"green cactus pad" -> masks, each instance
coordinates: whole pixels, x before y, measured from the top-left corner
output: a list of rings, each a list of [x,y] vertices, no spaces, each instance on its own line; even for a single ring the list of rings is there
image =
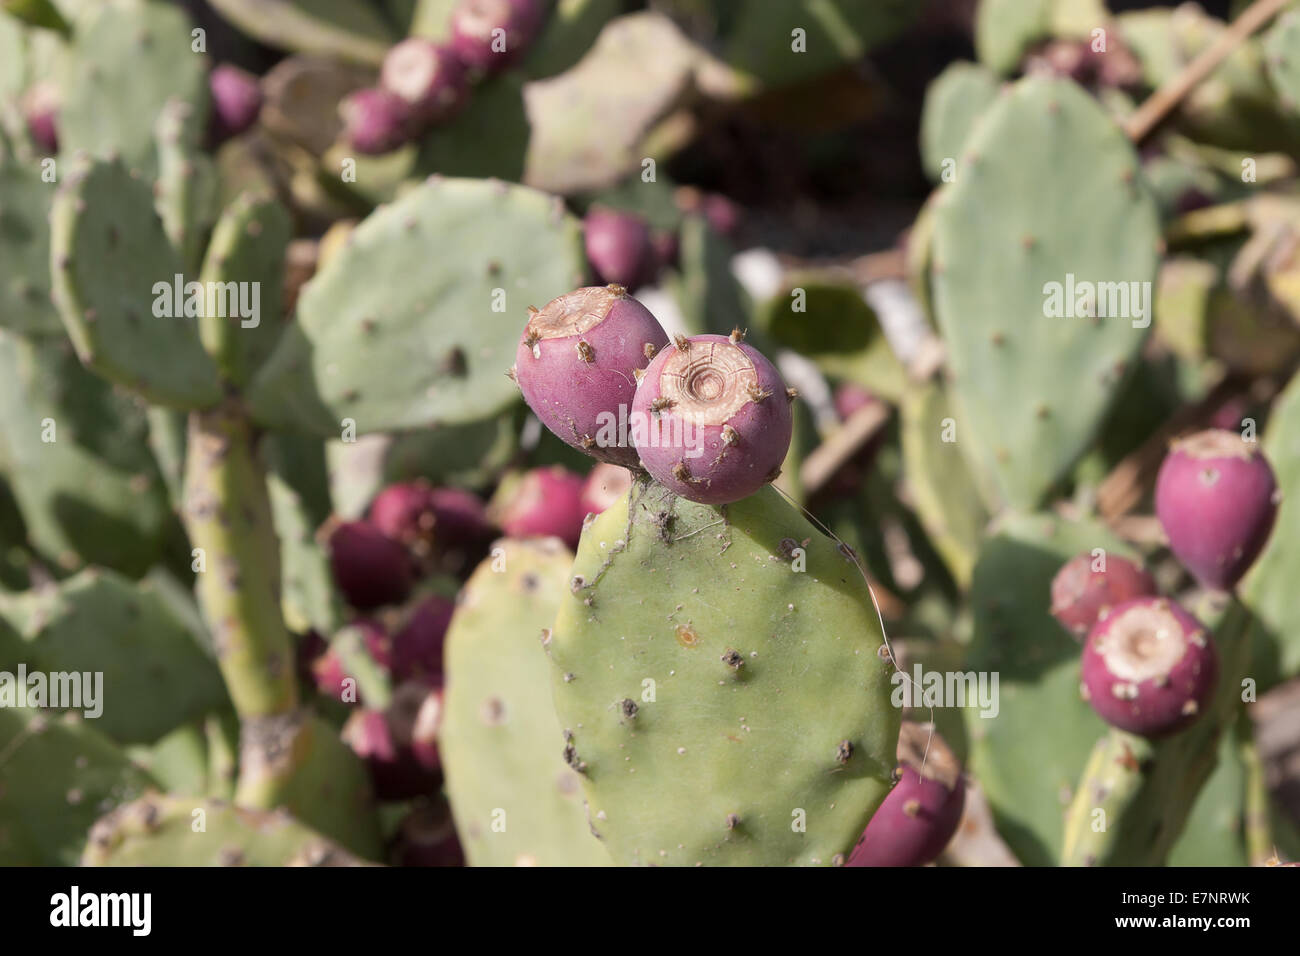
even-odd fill
[[[293,232],[289,212],[275,199],[246,192],[225,209],[213,232],[203,264],[201,279],[205,286],[216,283],[229,290],[234,282],[242,301],[253,314],[205,315],[199,322],[199,332],[205,348],[215,360],[225,380],[237,386],[245,385],[274,349],[285,327],[282,311],[285,254]],[[227,313],[239,312],[228,308]]]
[[[244,809],[223,801],[153,793],[120,807],[96,822],[89,835],[81,862],[84,866],[347,866],[363,864],[349,852],[287,814]]]
[[[449,120],[431,130],[420,142],[414,168],[421,173],[470,177],[494,177],[513,182],[523,181],[532,132],[524,99],[525,76],[517,70],[511,70],[488,79],[474,88],[472,105]]]
[[[17,19],[35,27],[54,31],[66,37],[71,34],[71,27],[61,14],[56,6],[48,0],[1,0],[0,9]]]
[[[965,412],[962,447],[994,476],[1001,499],[1018,508],[1033,508],[1087,448],[1147,334],[1137,311],[1150,321],[1160,233],[1155,207],[1140,179],[1137,157],[1124,135],[1098,104],[1070,81],[1033,77],[1020,81],[992,105],[968,140],[955,180],[944,188],[936,206],[933,263],[934,309],[948,348],[956,399]],[[1111,311],[1108,318],[1053,316],[1049,283],[1059,283],[1062,310],[1078,305],[1072,281],[1098,283],[1094,309]]]
[[[640,483],[587,527],[547,649],[552,663],[556,708],[568,739],[553,743],[582,774],[592,826],[619,865],[832,865],[843,861],[889,788],[900,715],[890,702],[891,673],[878,617],[858,566],[770,488],[720,509],[675,499],[660,486]]]
[[[1264,46],[1268,76],[1284,106],[1293,114],[1300,113],[1300,11],[1292,9],[1283,13],[1265,37]]]
[[[983,544],[971,579],[975,631],[965,666],[968,671],[998,675],[998,715],[981,718],[979,709],[964,710],[971,747],[971,768],[985,790],[1000,834],[1024,865],[1054,866],[1060,857],[1063,815],[1095,742],[1105,731],[1105,725],[1079,696],[1079,643],[1049,614],[1051,580],[1062,565],[1077,554],[1097,548],[1132,558],[1126,546],[1100,525],[1067,522],[1056,517],[1011,515]]]
[[[0,708],[0,866],[75,866],[91,826],[98,817],[156,785],[152,778],[129,760],[121,750],[86,721],[31,709],[6,706]]]
[[[155,206],[173,246],[180,251],[186,274],[196,271],[202,258],[204,245],[217,214],[217,198],[220,185],[212,159],[198,148],[204,131],[198,125],[201,115],[190,103],[175,99],[168,101],[159,115],[155,130],[158,156],[158,176],[155,186]]]
[[[218,402],[221,392],[215,365],[202,349],[194,318],[176,314],[171,290],[184,269],[153,208],[150,184],[130,173],[119,161],[79,164],[55,197],[51,218],[51,260],[56,306],[81,359],[90,369],[134,391],[153,403],[177,407],[201,407]]]
[[[226,703],[218,671],[211,657],[147,582],[136,585],[111,572],[91,568],[53,587],[0,598],[0,615],[8,619],[26,642],[29,670],[102,675],[102,692],[96,704],[102,712],[93,723],[100,732],[122,743],[151,743],[184,722]]]
[[[975,45],[980,61],[999,74],[1011,74],[1016,70],[1024,53],[1032,44],[1050,33],[1052,8],[1057,0],[980,0],[975,26]]]
[[[49,229],[47,218],[56,185],[42,181],[41,167],[34,162],[9,161],[0,163],[0,325],[22,334],[61,334],[62,329],[50,300],[49,267]]]
[[[1169,853],[1167,863],[1171,866],[1246,866],[1250,863],[1244,831],[1247,811],[1247,769],[1242,742],[1237,733],[1224,733],[1220,739],[1217,765],[1195,801],[1182,834]]]
[[[399,39],[384,17],[367,4],[351,0],[211,0],[212,5],[229,21],[252,36],[271,46],[296,52],[325,56],[378,67],[387,49]]]
[[[928,87],[922,112],[920,144],[923,168],[932,181],[941,181],[946,161],[960,159],[967,138],[979,117],[996,99],[1000,85],[998,78],[982,66],[965,62],[956,62],[947,67]]]
[[[487,181],[433,180],[371,215],[356,228],[348,245],[329,261],[305,289],[298,303],[298,320],[254,381],[250,397],[254,414],[265,424],[298,427],[324,435],[338,435],[343,419],[355,420],[357,433],[474,421],[495,413],[513,402],[518,392],[504,373],[513,360],[526,306],[538,306],[581,283],[585,269],[578,224],[557,202],[531,189]]]
[[[904,391],[901,407],[901,446],[912,506],[930,538],[960,588],[968,587],[988,516],[956,442],[944,441],[945,423],[952,418],[943,388],[936,384],[929,384]],[[954,438],[960,435],[953,418]]]
[[[1267,544],[1239,588],[1243,600],[1250,608],[1260,626],[1256,632],[1256,677],[1262,692],[1274,684],[1300,674],[1300,610],[1295,599],[1295,554],[1291,544],[1300,533],[1300,379],[1292,381],[1275,402],[1263,441],[1264,454],[1274,470],[1281,497],[1275,524]]]
[[[82,368],[65,340],[26,340],[0,331],[0,463],[25,520],[27,541],[42,557],[68,572],[89,564],[103,565],[137,578],[159,559],[164,539],[172,523],[165,488],[147,447],[144,417],[129,396],[112,389],[102,379]]]
[[[208,111],[207,56],[193,51],[192,23],[185,11],[169,4],[132,0],[108,0],[79,18],[68,56],[62,58],[62,105],[59,116],[60,149],[65,158],[83,149],[95,156],[120,155],[125,165],[152,179],[157,167],[154,132],[157,119],[169,98],[188,102],[196,113],[190,129],[202,131]]]
[[[531,78],[538,79],[562,73],[577,63],[594,44],[605,24],[621,12],[619,0],[556,0],[541,33],[528,51],[519,68]]]
[[[578,774],[562,760],[562,730],[552,702],[549,667],[541,644],[568,589],[572,556],[556,538],[500,542],[464,585],[446,642],[448,682],[439,746],[458,833],[471,866],[609,866],[609,855],[588,826]]]

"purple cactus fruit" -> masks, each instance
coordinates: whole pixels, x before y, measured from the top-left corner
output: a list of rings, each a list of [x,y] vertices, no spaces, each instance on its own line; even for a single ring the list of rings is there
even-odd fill
[[[900,867],[921,866],[936,859],[950,841],[961,819],[965,798],[965,784],[960,764],[941,738],[927,727],[910,721],[904,721],[901,727],[897,753],[897,782],[873,815],[845,865],[852,867]]]
[[[385,154],[398,148],[411,138],[413,127],[410,107],[396,94],[382,88],[364,88],[354,92],[344,99],[339,108],[344,128],[344,140],[358,153],[369,155]]]
[[[395,865],[403,867],[432,867],[465,866],[465,858],[456,833],[450,807],[443,797],[433,797],[428,802],[419,804],[402,819],[392,845],[391,858]]]
[[[642,217],[633,213],[595,205],[584,218],[584,234],[586,255],[601,282],[618,284],[634,291],[642,284],[653,281],[657,272],[657,258],[649,227]]]
[[[381,71],[380,84],[385,89],[401,98],[408,106],[415,122],[426,125],[437,123],[450,118],[466,104],[468,93],[468,81],[464,65],[451,48],[421,37],[411,37],[392,47],[385,56]]]
[[[1276,516],[1278,492],[1273,470],[1254,442],[1247,442],[1234,432],[1208,429],[1175,442],[1161,465],[1156,484],[1155,509],[1174,554],[1204,587],[1231,590],[1266,544]]]
[[[1101,617],[1087,638],[1082,659],[1082,692],[1096,713],[1113,726],[1150,738],[1166,736],[1193,723],[1210,702],[1218,680],[1218,657],[1210,634],[1191,614],[1166,598],[1140,597],[1120,605]]]
[[[1095,556],[1090,552],[1085,552],[1068,561],[1057,573],[1051,584],[1051,613],[1077,640],[1084,641],[1099,617],[1109,609],[1137,597],[1154,596],[1158,593],[1154,579],[1147,571],[1122,556],[1107,554]]]
[[[629,470],[620,466],[602,462],[595,465],[585,481],[580,503],[581,510],[588,514],[598,515],[624,496],[632,485],[632,476]]]
[[[405,548],[368,523],[356,521],[338,523],[329,534],[328,545],[334,578],[348,603],[355,608],[366,610],[402,601],[407,595],[413,583],[414,571],[412,560]]]
[[[441,684],[443,672],[443,646],[447,630],[456,605],[452,599],[438,595],[431,595],[421,600],[405,623],[396,633],[392,642],[392,674],[396,681],[420,681],[432,686]]]
[[[703,335],[687,339],[683,337],[661,351],[642,374],[633,404],[636,444],[644,468],[671,491],[690,500],[712,504],[728,503],[749,496],[777,477],[791,442],[793,418],[790,406],[793,395],[774,366],[759,351],[744,343],[738,331],[729,336]]]
[[[497,72],[514,63],[533,41],[540,29],[544,16],[544,0],[460,0],[451,16],[451,45],[457,56],[468,66],[490,72]]]
[[[704,197],[702,207],[705,220],[713,231],[725,237],[734,239],[740,231],[741,219],[741,209],[737,204],[721,194],[711,193]]]
[[[372,501],[368,514],[369,523],[390,538],[416,551],[427,550],[433,540],[437,518],[433,505],[431,486],[424,480],[391,484],[381,490]]]
[[[345,700],[345,681],[355,677],[347,672],[342,660],[334,650],[325,645],[324,650],[311,663],[310,668],[312,680],[321,694],[340,701]],[[369,657],[380,667],[386,671],[391,667],[393,649],[392,642],[382,624],[370,619],[359,619],[352,624],[361,631],[364,647]],[[356,698],[360,702],[361,697],[358,691]]]
[[[581,502],[586,479],[559,466],[532,469],[522,475],[505,480],[490,505],[499,527],[511,538],[558,537],[572,550],[576,550],[586,513]]]
[[[28,133],[35,144],[43,153],[52,155],[57,153],[59,141],[57,124],[59,108],[59,94],[56,86],[48,82],[40,82],[33,85],[23,97],[22,108]]]
[[[220,64],[212,69],[209,75],[209,85],[212,103],[212,138],[214,143],[220,143],[245,131],[257,121],[263,101],[262,94],[257,78],[244,70],[229,64]]]
[[[433,791],[440,784],[441,774],[437,766],[430,767],[417,758],[414,747],[415,727],[422,704],[431,692],[426,686],[404,685],[395,689],[392,702],[387,712],[365,707],[354,711],[345,723],[341,733],[344,740],[366,764],[377,796],[384,800],[410,799]],[[427,761],[428,741],[420,746]]]
[[[519,344],[512,373],[533,413],[560,439],[598,459],[633,468],[639,467],[637,452],[627,432],[628,416],[636,390],[636,375],[669,340],[654,316],[621,286],[585,287],[554,299],[539,311],[532,310]]]

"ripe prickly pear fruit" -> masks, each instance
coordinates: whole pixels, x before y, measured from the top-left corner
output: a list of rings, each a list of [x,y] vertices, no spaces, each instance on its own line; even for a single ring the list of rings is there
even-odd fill
[[[392,484],[381,490],[372,501],[368,514],[369,523],[388,537],[416,551],[427,550],[433,539],[436,522],[436,513],[433,506],[431,485],[424,481],[412,481]]]
[[[960,764],[941,738],[926,726],[912,722],[904,722],[901,727],[897,751],[897,782],[870,820],[846,865],[852,867],[897,867],[920,866],[937,859],[957,829],[964,808],[965,786]]]
[[[52,155],[58,152],[58,131],[57,124],[59,105],[59,95],[56,87],[47,81],[32,85],[23,98],[22,105],[24,118],[29,135],[38,148],[44,153]]]
[[[263,101],[261,90],[257,78],[248,72],[229,64],[219,64],[208,74],[212,105],[212,138],[215,143],[220,143],[245,131],[257,121]]]
[[[544,14],[543,0],[461,0],[451,15],[451,45],[456,54],[466,65],[489,72],[498,72],[517,60],[535,38],[541,26]]]
[[[601,206],[594,206],[584,218],[584,239],[587,258],[602,282],[618,284],[634,291],[643,284],[653,281],[657,272],[657,257],[649,226],[642,217],[633,213]]]
[[[1218,655],[1209,633],[1191,614],[1166,598],[1140,597],[1120,605],[1101,617],[1090,633],[1084,649],[1082,663],[1082,692],[1096,713],[1113,726],[1149,738],[1165,736],[1192,724],[1209,703],[1218,681]]]
[[[310,669],[313,682],[321,694],[337,700],[343,700],[345,689],[344,681],[355,676],[348,674],[342,660],[337,653],[326,645],[324,651],[311,662]],[[370,658],[382,669],[387,670],[392,666],[393,643],[383,626],[379,622],[369,619],[359,619],[352,624],[361,631],[364,648]],[[361,700],[358,692],[356,700]]]
[[[329,534],[328,545],[334,578],[349,605],[355,608],[366,610],[402,601],[411,589],[414,573],[411,557],[405,548],[368,523],[355,521],[338,523]]]
[[[400,98],[408,105],[415,123],[429,125],[449,119],[465,105],[468,94],[468,81],[464,65],[452,49],[421,37],[411,37],[393,46],[385,56],[381,70],[380,85]]]
[[[1206,587],[1231,590],[1266,544],[1276,516],[1278,491],[1273,470],[1254,442],[1246,442],[1235,432],[1208,429],[1174,443],[1161,466],[1155,489],[1155,510],[1177,559]]]
[[[366,155],[378,155],[393,151],[408,141],[411,137],[413,121],[410,106],[396,94],[382,88],[364,88],[354,92],[344,99],[339,108],[344,128],[344,139],[353,150]]]
[[[654,316],[621,286],[585,287],[554,299],[541,310],[532,310],[519,344],[513,375],[533,413],[560,439],[598,459],[633,468],[639,467],[637,452],[627,432],[627,420],[636,390],[637,374],[669,340]]]
[[[494,532],[483,501],[472,492],[456,488],[445,487],[431,489],[429,504],[434,516],[435,539],[439,548],[468,551],[482,545]]]
[[[747,497],[778,476],[791,441],[793,421],[790,405],[793,395],[773,364],[734,331],[731,336],[703,335],[688,339],[681,337],[660,352],[643,373],[633,403],[634,420],[648,432],[644,443],[638,436],[637,449],[643,466],[653,477],[676,494],[698,503],[721,504]]]
[[[581,496],[580,505],[585,514],[598,515],[608,508],[611,504],[625,496],[632,485],[632,475],[629,470],[620,466],[602,462],[597,464],[588,475]]]
[[[351,713],[342,730],[342,738],[367,765],[377,797],[386,800],[410,799],[433,791],[440,784],[441,776],[435,756],[429,766],[431,748],[436,748],[436,738],[430,737],[427,723],[421,726],[420,757],[416,755],[417,719],[427,696],[438,693],[420,685],[402,685],[394,691],[393,700],[387,712],[363,707]]]
[[[1090,551],[1073,558],[1058,571],[1051,584],[1051,614],[1078,640],[1083,641],[1096,622],[1107,610],[1136,597],[1154,596],[1158,593],[1154,579],[1147,571],[1122,556],[1108,554],[1095,556]]]
[[[489,508],[497,524],[509,538],[521,539],[554,536],[564,541],[571,551],[577,547],[586,513],[582,504],[585,478],[559,466],[532,469],[523,475],[503,481]]]
[[[456,833],[449,804],[439,796],[434,798],[416,807],[401,821],[392,845],[391,858],[395,865],[405,867],[465,866],[465,858]]]
[[[443,670],[443,646],[447,629],[455,608],[454,600],[438,595],[430,595],[420,602],[404,625],[395,635],[392,642],[392,675],[397,682],[420,681],[428,685],[441,685]]]

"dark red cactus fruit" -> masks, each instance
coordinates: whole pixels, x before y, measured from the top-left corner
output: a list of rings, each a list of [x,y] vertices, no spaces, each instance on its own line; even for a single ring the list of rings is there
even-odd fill
[[[335,651],[325,644],[323,651],[311,662],[310,668],[312,679],[319,693],[336,700],[351,702],[345,695],[347,688],[345,681],[356,677],[348,673],[343,661]],[[381,668],[387,671],[392,667],[392,640],[379,622],[369,619],[359,619],[352,624],[361,631],[365,649],[370,658]],[[361,702],[361,695],[358,689],[354,701]]]
[[[392,642],[392,675],[396,681],[419,681],[429,685],[441,685],[443,672],[443,649],[446,633],[456,605],[452,599],[438,595],[431,595],[421,600],[405,623],[396,633]]]
[[[58,128],[59,96],[56,86],[47,82],[33,84],[24,96],[22,102],[22,110],[28,133],[35,144],[44,154],[52,155],[58,152]]]
[[[366,610],[403,601],[413,585],[414,571],[411,556],[405,548],[366,522],[355,521],[338,523],[329,535],[328,544],[334,579],[348,604],[355,608]]]
[[[598,459],[633,468],[640,467],[629,431],[628,415],[636,390],[636,375],[669,340],[654,316],[619,285],[582,288],[552,300],[540,311],[532,309],[518,347],[513,374],[530,408],[556,437]]]
[[[457,837],[449,804],[442,797],[433,797],[411,810],[400,824],[392,845],[390,857],[394,865],[405,867],[434,867],[465,866],[465,857]]]
[[[212,103],[211,123],[213,143],[218,144],[245,131],[257,121],[263,101],[261,89],[257,77],[231,64],[220,64],[212,69],[209,75],[209,85]]]
[[[706,221],[713,231],[725,237],[734,239],[740,231],[742,215],[740,207],[722,194],[711,193],[703,198],[702,210]]]
[[[412,137],[413,121],[410,107],[396,94],[382,88],[363,88],[352,93],[340,103],[339,110],[343,124],[345,141],[356,152],[367,155],[378,155],[388,153],[400,147]]]
[[[418,552],[428,550],[434,538],[437,517],[433,502],[433,490],[427,481],[418,480],[392,484],[381,490],[372,501],[368,514],[369,523],[390,538]]]
[[[1058,571],[1051,584],[1051,612],[1066,630],[1082,642],[1097,621],[1107,610],[1136,597],[1154,596],[1158,593],[1154,579],[1147,571],[1122,556],[1085,552],[1070,560]]]
[[[1191,725],[1208,705],[1218,683],[1218,657],[1210,634],[1191,614],[1166,598],[1140,597],[1120,605],[1101,617],[1087,638],[1082,659],[1082,692],[1096,713],[1113,726],[1151,739],[1168,735]]]
[[[432,767],[417,758],[414,746],[416,720],[421,706],[428,695],[436,692],[419,685],[402,685],[394,691],[392,702],[387,712],[365,707],[354,711],[345,723],[342,732],[343,739],[366,764],[377,797],[384,801],[409,799],[433,792],[442,780],[436,761]],[[428,761],[429,741],[422,741],[421,748],[423,759]]]
[[[629,470],[620,466],[602,462],[593,467],[585,482],[580,501],[580,508],[587,514],[598,515],[626,495],[632,484],[632,475]]]
[[[1204,587],[1230,590],[1244,574],[1265,545],[1277,514],[1278,492],[1273,470],[1254,442],[1246,442],[1237,433],[1221,430],[1206,430],[1175,442],[1160,467],[1155,490],[1155,510],[1168,538],[1172,552]]]
[[[628,212],[595,205],[584,218],[584,236],[586,255],[601,282],[618,284],[634,291],[642,285],[653,281],[658,271],[658,260],[648,224],[641,216]]]
[[[900,867],[921,866],[937,858],[955,833],[963,812],[965,793],[965,783],[959,762],[939,736],[920,724],[903,721],[897,751],[897,782],[870,820],[846,865],[852,867]]]
[[[426,126],[445,121],[461,110],[467,101],[469,89],[465,66],[452,48],[421,37],[411,37],[390,48],[382,64],[380,82],[382,87],[401,98],[409,107],[414,122]]]
[[[730,336],[706,335],[680,339],[663,349],[643,373],[633,404],[634,422],[647,433],[635,439],[643,467],[658,481],[679,496],[702,503],[721,504],[747,497],[778,476],[792,437],[793,418],[790,406],[793,396],[776,369],[760,352],[744,343],[739,332]]]
[[[540,30],[545,14],[544,0],[460,0],[451,17],[451,45],[457,56],[468,66],[491,73],[500,71],[515,62],[531,44]]]
[[[530,470],[521,476],[505,481],[492,501],[491,510],[498,525],[508,537],[520,539],[553,536],[560,538],[572,550],[576,550],[586,513],[581,502],[586,479],[558,465]]]
[[[456,488],[445,487],[433,489],[430,495],[430,503],[434,516],[435,537],[440,548],[471,549],[481,545],[494,534],[494,529],[487,516],[485,503],[472,492]]]

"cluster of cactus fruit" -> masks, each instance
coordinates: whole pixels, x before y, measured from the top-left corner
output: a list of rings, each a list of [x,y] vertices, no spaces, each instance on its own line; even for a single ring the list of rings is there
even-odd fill
[[[974,25],[979,63],[955,63],[931,84],[920,125],[922,166],[937,184],[902,248],[923,345],[942,346],[937,375],[842,270],[811,266],[754,286],[731,268],[741,209],[726,197],[645,173],[682,150],[698,103],[769,111],[840,94],[853,62],[918,16],[908,3],[662,3],[640,11],[610,0],[386,0],[382,2],[29,0],[0,6],[0,864],[123,865],[912,865],[987,862],[953,837],[993,825],[1002,852],[1027,864],[1261,863],[1300,852],[1286,817],[1270,810],[1250,716],[1256,695],[1300,676],[1300,635],[1289,549],[1300,523],[1300,309],[1287,245],[1300,235],[1295,179],[1300,13],[1285,13],[1194,88],[1155,136],[1129,126],[1139,101],[1223,35],[1226,25],[1191,7],[1112,15],[1098,5],[982,1]],[[18,672],[102,676],[102,715],[12,697]],[[952,703],[926,677],[993,678],[991,699]],[[1121,315],[1097,312],[1100,287],[1132,289]],[[1066,311],[1053,315],[1047,289],[1065,284]]]

